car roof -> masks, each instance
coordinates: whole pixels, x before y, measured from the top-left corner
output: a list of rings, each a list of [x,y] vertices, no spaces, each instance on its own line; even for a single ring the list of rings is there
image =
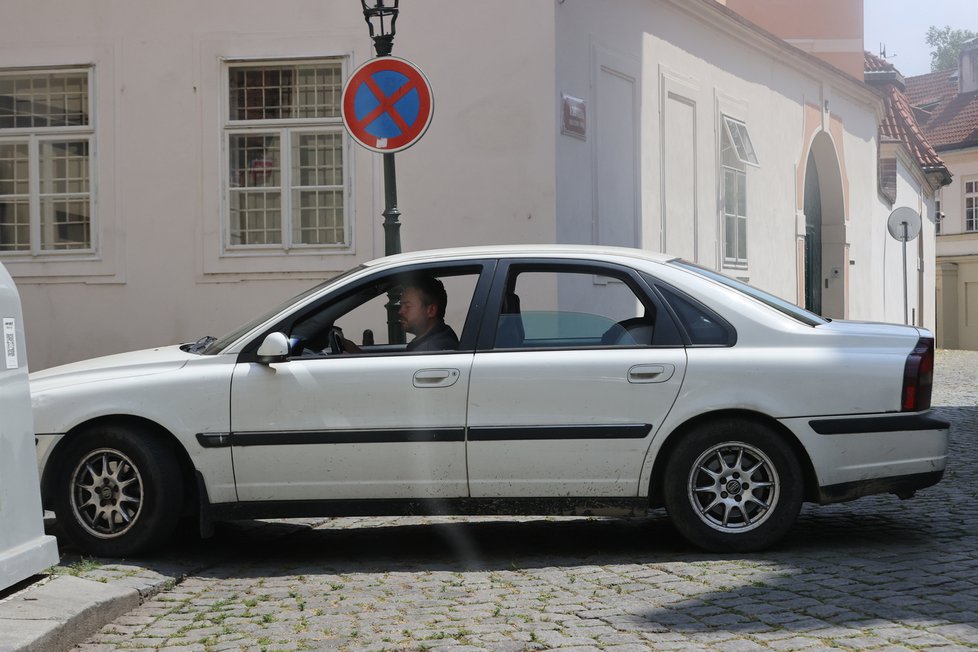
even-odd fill
[[[528,257],[608,258],[613,257],[637,259],[662,263],[675,260],[675,256],[633,248],[597,245],[527,244],[518,245],[492,245],[448,248],[408,252],[375,259],[366,263],[365,267],[374,267],[404,264],[414,262],[430,262],[435,260]]]

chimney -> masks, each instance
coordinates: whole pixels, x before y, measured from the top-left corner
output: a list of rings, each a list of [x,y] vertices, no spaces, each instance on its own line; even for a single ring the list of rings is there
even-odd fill
[[[958,81],[959,85],[959,93],[968,93],[978,90],[978,37],[964,44],[959,55]]]

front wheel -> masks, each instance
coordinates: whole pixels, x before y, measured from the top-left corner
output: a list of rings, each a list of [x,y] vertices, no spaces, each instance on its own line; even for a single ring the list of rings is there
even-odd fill
[[[59,525],[70,540],[85,552],[98,556],[128,556],[149,550],[165,543],[177,524],[183,501],[183,490],[179,465],[170,447],[158,437],[139,430],[116,426],[102,426],[71,437],[62,456],[55,495],[55,509]]]
[[[727,419],[708,424],[686,435],[673,452],[666,468],[663,493],[667,510],[676,527],[687,540],[703,549],[716,552],[751,552],[769,547],[781,539],[794,523],[800,510],[803,492],[803,478],[800,466],[792,449],[778,432],[763,424],[741,419]]]

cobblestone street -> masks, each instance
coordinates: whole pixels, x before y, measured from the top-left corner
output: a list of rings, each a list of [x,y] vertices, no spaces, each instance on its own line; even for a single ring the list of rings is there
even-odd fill
[[[357,518],[237,523],[220,526],[216,539],[200,542],[187,535],[170,553],[136,563],[103,562],[66,555],[59,572],[133,585],[160,575],[173,579],[169,587],[95,634],[78,652],[116,652],[147,649],[180,651],[367,650],[608,650],[717,650],[727,652],[839,649],[877,650],[970,649],[978,647],[978,352],[938,352],[934,402],[938,415],[952,422],[951,457],[944,481],[907,501],[885,495],[827,507],[805,506],[796,526],[778,548],[758,555],[719,555],[697,552],[681,541],[662,511],[643,519]]]

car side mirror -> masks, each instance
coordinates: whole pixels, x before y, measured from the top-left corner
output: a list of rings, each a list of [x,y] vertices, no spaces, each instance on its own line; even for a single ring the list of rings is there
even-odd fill
[[[275,332],[268,334],[258,349],[257,354],[258,362],[262,364],[270,364],[286,361],[290,352],[289,341],[286,335],[280,332]]]

